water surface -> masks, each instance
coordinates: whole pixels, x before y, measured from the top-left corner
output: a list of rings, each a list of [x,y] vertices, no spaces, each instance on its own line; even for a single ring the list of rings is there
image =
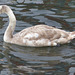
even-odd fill
[[[19,46],[17,45],[7,44],[3,42],[3,37],[5,30],[8,25],[8,16],[4,14],[1,14],[0,17],[0,75],[75,75],[75,40],[74,40],[69,44],[62,45],[57,47],[43,47],[39,48],[25,47]],[[62,29],[68,31],[75,31],[75,1],[73,0],[0,0],[0,5],[2,4],[6,4],[11,7],[17,19],[17,23],[16,28],[14,33],[16,33],[25,28],[37,25],[38,24],[47,24],[47,25]]]

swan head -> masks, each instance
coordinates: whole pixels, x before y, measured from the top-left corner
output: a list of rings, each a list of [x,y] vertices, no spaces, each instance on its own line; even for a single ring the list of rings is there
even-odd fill
[[[6,13],[11,9],[6,5],[0,5],[0,14],[5,13]]]

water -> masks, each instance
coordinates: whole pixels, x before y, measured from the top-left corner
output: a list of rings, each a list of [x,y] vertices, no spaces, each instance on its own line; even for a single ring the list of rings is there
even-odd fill
[[[75,40],[74,40],[69,44],[62,45],[57,47],[44,47],[40,48],[24,47],[16,45],[8,44],[4,43],[3,40],[3,35],[5,30],[8,25],[8,19],[7,15],[3,14],[1,14],[0,17],[0,75],[75,75]],[[16,28],[14,33],[16,33],[25,28],[33,26],[37,24],[46,24],[50,26],[53,26],[57,28],[63,29],[67,31],[74,31],[75,29],[75,0],[0,0],[0,4],[6,4],[11,7],[11,8],[15,14],[17,19],[17,23]]]

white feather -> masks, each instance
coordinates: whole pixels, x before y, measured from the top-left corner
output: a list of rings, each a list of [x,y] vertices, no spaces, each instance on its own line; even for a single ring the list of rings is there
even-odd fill
[[[23,37],[29,39],[34,38],[38,38],[39,36],[39,34],[35,33],[30,33],[24,36],[26,37]]]

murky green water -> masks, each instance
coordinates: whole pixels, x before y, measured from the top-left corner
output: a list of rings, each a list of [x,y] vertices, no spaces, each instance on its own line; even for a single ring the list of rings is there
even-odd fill
[[[0,17],[0,75],[75,75],[75,40],[74,40],[69,44],[62,45],[58,47],[49,47],[37,48],[25,47],[14,45],[9,44],[5,44],[3,41],[3,35],[6,28],[8,24],[8,19],[7,15],[3,14],[1,14]],[[11,7],[11,8],[15,14],[17,19],[17,25],[14,33],[16,33],[23,29],[27,27],[33,26],[37,24],[46,24],[50,26],[53,26],[58,28],[63,29],[67,31],[74,31],[75,29],[75,0],[0,0],[0,4],[6,4]]]

